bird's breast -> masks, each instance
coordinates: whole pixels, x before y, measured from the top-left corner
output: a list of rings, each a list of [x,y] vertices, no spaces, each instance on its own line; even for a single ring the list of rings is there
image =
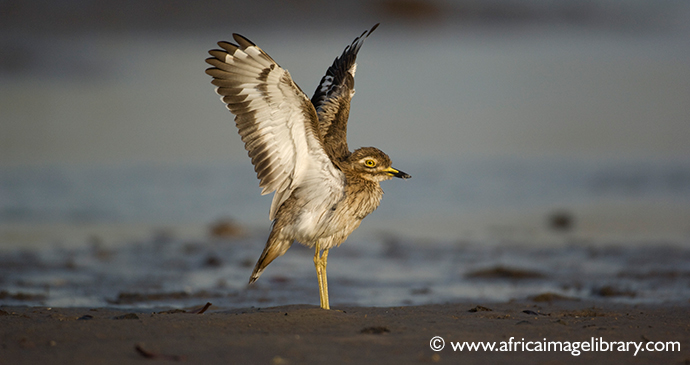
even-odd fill
[[[363,218],[375,210],[379,204],[383,193],[377,183],[374,189],[346,190],[342,195],[316,199],[311,199],[307,203],[295,208],[292,222],[284,228],[284,233],[306,245],[313,246],[317,240],[324,246],[333,247],[343,242],[360,224]]]

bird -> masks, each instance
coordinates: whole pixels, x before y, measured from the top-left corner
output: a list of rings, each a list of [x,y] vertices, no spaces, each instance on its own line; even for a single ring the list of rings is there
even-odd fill
[[[286,253],[295,241],[315,249],[314,261],[319,287],[321,309],[330,309],[326,269],[329,250],[342,244],[354,230],[358,228],[362,220],[379,206],[383,193],[379,182],[394,178],[408,179],[410,175],[391,166],[391,159],[382,151],[373,147],[363,147],[350,152],[347,142],[347,126],[351,99],[355,93],[354,82],[357,55],[364,41],[380,24],[376,24],[356,38],[331,65],[321,79],[311,99],[295,83],[287,70],[278,65],[270,56],[250,40],[239,34],[233,33],[234,43],[223,41],[217,43],[220,49],[212,49],[206,61],[211,67],[205,69],[221,100],[235,116],[234,121],[256,172],[263,195],[274,192],[269,214],[271,232],[250,277],[249,284],[254,283],[272,261]]]

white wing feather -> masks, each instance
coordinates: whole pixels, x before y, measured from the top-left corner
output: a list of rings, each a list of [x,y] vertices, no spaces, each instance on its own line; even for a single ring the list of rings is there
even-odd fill
[[[273,220],[279,207],[299,187],[309,187],[308,196],[339,199],[344,189],[344,176],[333,164],[324,151],[318,130],[317,114],[311,102],[293,81],[287,71],[283,69],[261,49],[241,36],[233,35],[240,46],[224,42],[217,43],[223,50],[209,51],[213,57],[206,60],[212,67],[205,71],[214,78],[212,83],[217,86],[217,92],[230,111],[236,115],[235,121],[259,179],[263,195],[275,191],[269,216]]]

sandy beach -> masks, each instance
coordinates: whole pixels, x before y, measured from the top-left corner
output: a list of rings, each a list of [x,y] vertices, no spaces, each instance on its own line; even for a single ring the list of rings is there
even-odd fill
[[[690,309],[686,306],[646,305],[626,305],[604,302],[557,300],[550,302],[523,301],[504,303],[483,303],[467,302],[439,305],[388,307],[344,307],[326,312],[315,306],[299,305],[259,308],[228,309],[211,306],[201,314],[202,307],[185,310],[116,310],[105,308],[0,307],[0,362],[4,364],[108,364],[141,363],[154,360],[203,364],[247,363],[264,364],[376,363],[381,364],[424,363],[517,363],[580,364],[584,362],[642,364],[653,363],[682,364],[690,362]],[[489,342],[513,351],[453,351],[453,342]],[[563,343],[564,351],[535,350],[552,341]],[[431,351],[431,339],[436,336],[444,338],[445,346],[441,351]],[[628,350],[621,351],[620,342],[625,342]]]

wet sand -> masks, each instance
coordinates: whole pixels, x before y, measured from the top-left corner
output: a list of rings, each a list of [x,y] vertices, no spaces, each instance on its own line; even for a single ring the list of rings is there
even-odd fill
[[[215,364],[242,363],[267,364],[373,363],[381,364],[422,363],[580,363],[584,362],[641,364],[652,363],[685,364],[690,362],[690,307],[686,305],[625,305],[605,301],[587,302],[554,297],[552,302],[523,301],[504,303],[485,303],[465,302],[452,304],[398,307],[344,307],[326,312],[315,306],[297,305],[262,308],[227,309],[211,306],[201,314],[204,302],[197,308],[185,310],[128,310],[95,308],[0,307],[0,364],[110,364],[143,363],[152,361]],[[679,341],[681,351],[639,351],[635,356],[635,345],[630,345],[630,352],[608,351],[581,351],[578,357],[569,352],[530,352],[519,348],[511,352],[453,351],[450,341],[497,341],[509,341],[513,337],[512,341],[586,341],[620,341],[641,343]],[[431,351],[430,340],[435,336],[443,337],[447,345],[439,352]]]

